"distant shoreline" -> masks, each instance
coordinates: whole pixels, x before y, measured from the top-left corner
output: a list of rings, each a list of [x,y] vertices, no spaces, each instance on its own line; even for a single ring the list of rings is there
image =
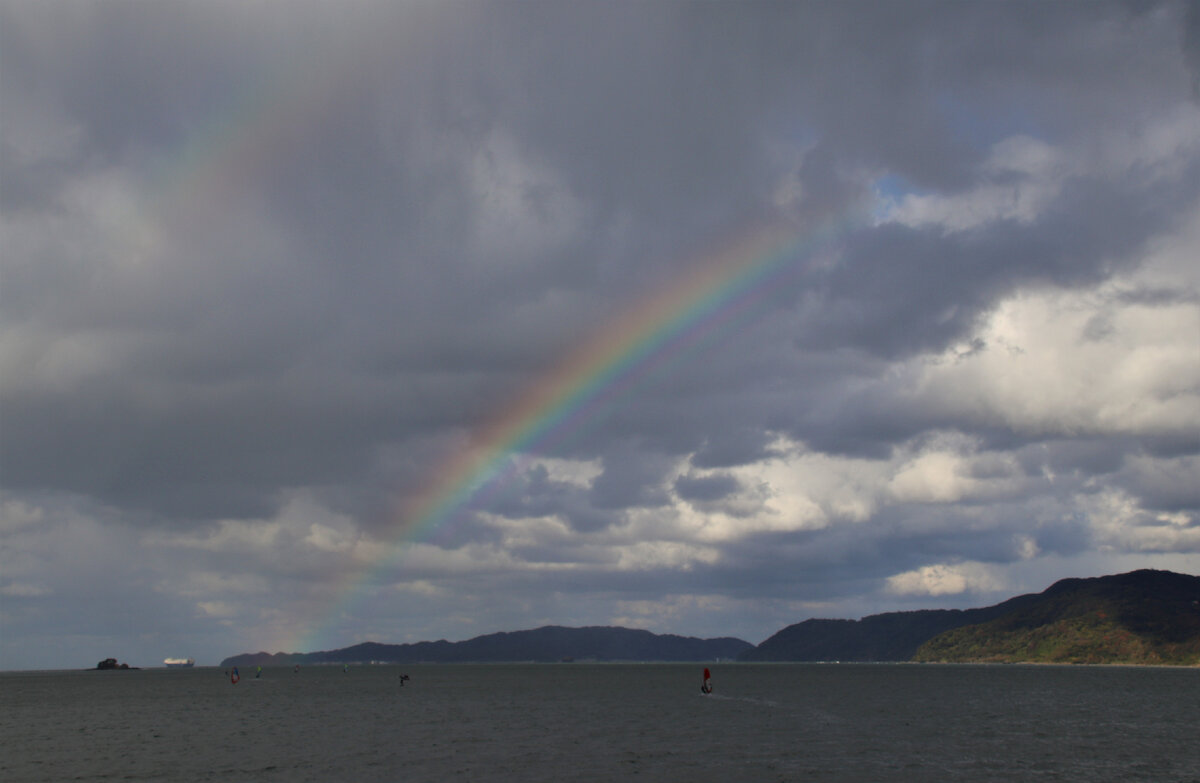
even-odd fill
[[[724,661],[707,663],[711,667],[827,667],[831,666],[880,667],[906,666],[921,667],[985,667],[1120,668],[1165,669],[1171,670],[1200,669],[1200,663],[1123,663],[1119,662],[1079,663],[1024,661],[1011,662],[971,661],[924,662],[920,661]],[[568,666],[559,662],[523,661],[474,661],[452,662],[424,661],[420,662],[384,662],[372,664],[349,663],[350,668],[416,667],[528,666],[547,667],[558,665]],[[78,674],[100,671],[126,671],[157,672],[176,671],[171,667],[131,667],[127,669],[108,670],[86,669],[0,669],[0,676],[74,673]],[[705,663],[692,661],[613,661],[586,660],[572,662],[568,665],[582,668],[589,666],[696,666]],[[196,665],[183,671],[222,671],[228,668],[216,665]],[[303,668],[337,668],[343,665],[336,663],[311,663]],[[293,665],[264,666],[263,670],[291,670]]]

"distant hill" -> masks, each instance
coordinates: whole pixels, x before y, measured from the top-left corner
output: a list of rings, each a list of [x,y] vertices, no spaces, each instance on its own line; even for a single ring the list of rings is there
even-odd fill
[[[1200,577],[1161,571],[1142,570],[1125,574],[1089,579],[1067,579],[1056,583],[1033,601],[989,621],[944,632],[924,643],[913,657],[918,661],[1171,664],[1200,665]]]
[[[281,666],[373,662],[402,663],[517,662],[521,661],[552,662],[568,660],[623,661],[711,661],[719,658],[733,659],[753,646],[748,642],[730,637],[711,639],[654,634],[648,631],[615,627],[594,627],[572,628],[557,626],[548,626],[537,629],[489,634],[458,642],[439,641],[408,644],[387,644],[368,642],[337,650],[305,653],[251,653],[232,656],[223,660],[220,666]]]
[[[742,661],[871,661],[1033,662],[1163,664],[1200,665],[1200,577],[1163,571],[1144,570],[1088,579],[1063,579],[1041,593],[1018,596],[993,606],[966,610],[929,610],[872,615],[859,620],[811,619],[782,629],[756,647],[737,638],[698,639],[616,627],[569,628],[557,626],[480,636],[461,642],[438,641],[396,645],[368,642],[337,650],[303,653],[250,653],[224,659],[221,666],[282,666],[343,663],[494,662],[584,660],[607,661],[706,661],[735,658]]]
[[[943,632],[963,626],[991,620],[1030,600],[1033,596],[1022,596],[991,607],[966,610],[927,610],[878,614],[857,620],[837,619],[812,619],[786,627],[738,658],[743,661],[826,661],[871,662],[908,661],[925,642]]]
[[[1019,596],[991,607],[966,610],[931,610],[873,615],[857,621],[815,619],[789,626],[738,658],[744,661],[943,661],[1134,663],[1200,664],[1200,577],[1144,569],[1121,575],[1059,581],[1042,593]]]

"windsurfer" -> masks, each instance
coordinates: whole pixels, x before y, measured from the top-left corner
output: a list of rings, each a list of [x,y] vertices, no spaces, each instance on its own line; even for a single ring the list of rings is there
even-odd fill
[[[711,675],[710,670],[706,667],[703,672],[703,679],[701,689],[701,693],[708,694],[712,693]]]

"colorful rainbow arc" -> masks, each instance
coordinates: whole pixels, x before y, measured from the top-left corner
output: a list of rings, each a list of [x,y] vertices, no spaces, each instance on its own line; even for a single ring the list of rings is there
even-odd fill
[[[604,326],[476,433],[471,445],[436,467],[422,491],[400,511],[386,555],[345,582],[333,607],[300,642],[316,640],[406,550],[406,544],[422,541],[452,522],[487,489],[494,491],[506,483],[534,453],[544,453],[555,443],[593,422],[648,373],[666,364],[709,335],[727,327],[771,290],[771,284],[783,275],[802,271],[806,261],[857,222],[856,215],[803,233],[788,224],[761,227],[688,266],[692,271]]]
[[[498,491],[525,460],[602,419],[651,372],[668,372],[695,349],[752,313],[776,278],[804,269],[804,261],[865,217],[854,213],[806,230],[784,222],[757,227],[741,233],[738,239],[687,264],[691,271],[605,325],[475,434],[470,446],[435,467],[421,492],[399,511],[384,557],[347,577],[335,592],[336,598],[302,639],[315,639],[397,560],[406,543],[420,540],[449,525],[487,490]],[[343,74],[322,62],[320,69],[300,71],[285,79],[264,74],[231,102],[229,112],[192,136],[179,156],[156,175],[154,205],[125,233],[157,236],[160,226],[195,220],[209,209],[223,209],[223,197],[247,175],[271,163],[278,139],[325,111]]]

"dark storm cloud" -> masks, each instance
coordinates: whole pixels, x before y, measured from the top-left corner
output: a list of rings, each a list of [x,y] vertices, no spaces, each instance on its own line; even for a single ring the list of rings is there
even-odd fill
[[[591,492],[591,502],[599,509],[617,509],[667,505],[669,499],[662,487],[662,480],[671,463],[667,455],[650,451],[641,451],[639,442],[627,440],[615,444],[603,457],[604,470],[594,483]]]
[[[533,466],[507,485],[497,498],[488,499],[487,510],[516,520],[541,517],[561,518],[572,530],[585,533],[601,530],[617,522],[620,516],[610,507],[593,505],[590,491],[574,483],[553,480],[543,464]],[[524,549],[525,556],[533,556],[533,550]]]
[[[1192,73],[1194,95],[1200,102],[1200,4],[1189,2],[1186,6],[1181,44],[1183,48],[1185,60]]]
[[[1200,163],[1193,163],[1172,187],[1139,188],[1120,183],[1090,181],[1072,182],[1064,199],[1071,207],[1028,226],[1010,220],[987,228],[948,236],[938,229],[919,230],[891,224],[854,236],[839,267],[813,286],[820,292],[819,303],[808,313],[799,339],[805,347],[828,348],[852,346],[895,358],[916,351],[937,351],[963,336],[999,298],[1021,286],[1039,285],[1068,286],[1092,283],[1111,275],[1141,244],[1179,219],[1179,205],[1192,203],[1199,192]]]
[[[727,558],[711,568],[717,579],[744,596],[763,597],[789,595],[820,597],[861,590],[863,582],[880,583],[888,576],[947,558],[998,564],[1016,563],[1023,558],[1014,535],[1026,535],[1042,552],[1068,558],[1091,547],[1093,535],[1085,521],[1077,517],[1043,520],[1031,525],[1028,508],[1015,503],[1007,509],[1001,504],[987,514],[995,519],[983,520],[978,514],[951,509],[931,509],[927,507],[895,508],[878,514],[869,524],[847,525],[832,529],[760,534],[746,538],[726,548]]]
[[[730,428],[711,428],[705,439],[691,459],[692,464],[698,468],[716,468],[729,467],[752,462],[765,458],[768,454],[771,435],[767,430],[742,426]]]
[[[1044,469],[1060,475],[1101,475],[1110,474],[1120,469],[1125,457],[1133,444],[1121,442],[1115,439],[1090,439],[1079,438],[1070,440],[1044,440],[1034,446],[1028,447],[1017,453],[1031,476]]]
[[[1170,512],[1185,512],[1200,507],[1200,488],[1196,481],[1197,470],[1200,466],[1200,458],[1189,456],[1166,461],[1151,461],[1132,458],[1116,478],[1116,484],[1125,488],[1141,500],[1142,506],[1148,510]]]

